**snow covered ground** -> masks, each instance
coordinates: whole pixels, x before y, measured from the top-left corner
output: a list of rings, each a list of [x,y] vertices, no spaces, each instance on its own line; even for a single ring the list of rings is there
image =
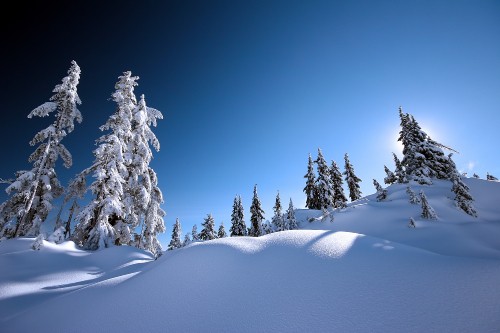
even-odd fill
[[[434,221],[420,219],[420,205],[409,205],[404,185],[390,185],[387,201],[379,202],[371,195],[334,214],[335,222],[321,221],[319,211],[297,210],[296,215],[300,222],[300,230],[281,232],[257,238],[245,237],[218,239],[167,252],[155,262],[149,253],[125,245],[96,252],[81,251],[71,242],[57,245],[46,242],[40,252],[29,249],[33,239],[8,240],[0,243],[0,332],[50,331],[61,332],[264,332],[500,332],[500,183],[467,178],[479,217],[474,219],[454,207],[451,183],[443,181],[431,186],[412,186],[416,193],[422,187],[439,218]],[[416,229],[406,227],[410,216],[416,220]]]

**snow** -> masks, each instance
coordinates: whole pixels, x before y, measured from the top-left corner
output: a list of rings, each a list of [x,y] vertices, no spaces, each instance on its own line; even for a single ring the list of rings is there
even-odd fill
[[[377,202],[375,193],[333,212],[335,219],[320,219],[321,211],[295,210],[300,229],[280,232],[260,237],[233,237],[195,243],[183,248],[166,252],[157,260],[148,252],[126,246],[113,247],[95,252],[81,250],[71,242],[56,244],[45,242],[39,251],[30,250],[33,238],[10,239],[0,243],[0,332],[55,331],[90,332],[96,331],[146,332],[377,332],[495,332],[500,328],[500,289],[497,284],[500,273],[500,183],[476,179],[465,179],[475,200],[478,218],[467,215],[455,206],[450,181],[435,181],[432,186],[410,185],[417,194],[422,188],[439,217],[436,221],[420,218],[421,206],[409,204],[405,183],[388,186],[387,200]],[[415,220],[416,228],[407,228],[410,217]]]

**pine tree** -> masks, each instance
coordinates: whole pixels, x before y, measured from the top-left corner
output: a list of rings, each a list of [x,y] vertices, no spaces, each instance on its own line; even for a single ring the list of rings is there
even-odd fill
[[[488,173],[487,174],[486,179],[489,181],[498,181],[498,178]]]
[[[418,204],[420,203],[420,199],[416,194],[411,188],[410,185],[407,185],[406,190],[407,195],[408,193],[409,198],[409,202],[412,204]]]
[[[400,161],[395,153],[393,153],[393,159],[395,164],[395,168],[394,175],[397,183],[407,183],[408,181],[405,171]]]
[[[197,224],[193,225],[191,234],[191,238],[192,242],[195,242],[200,240],[200,236],[197,230],[197,225],[195,225]]]
[[[410,217],[408,225],[409,228],[415,228],[416,226],[414,219],[411,217]]]
[[[192,241],[190,237],[190,234],[188,233],[186,233],[184,239],[182,243],[182,247],[188,246]]]
[[[421,190],[419,194],[420,194],[420,198],[421,202],[422,210],[421,216],[426,219],[437,219],[437,216],[434,210],[430,205],[428,202],[426,197],[423,191]]]
[[[454,162],[451,159],[451,153],[449,156],[450,163],[455,171],[452,173],[451,180],[453,184],[451,191],[455,193],[455,199],[456,205],[466,213],[474,217],[477,217],[477,213],[473,205],[474,200],[472,196],[469,191],[469,187],[462,181],[462,178],[459,173]]]
[[[344,157],[345,163],[345,170],[343,174],[345,175],[345,179],[349,189],[349,194],[351,201],[351,202],[357,200],[361,198],[361,193],[359,184],[362,180],[356,176],[354,172],[354,169],[352,165],[349,160],[348,154],[346,153]]]
[[[384,183],[389,185],[397,182],[397,178],[393,172],[389,170],[387,166],[384,165],[384,169],[386,174],[386,176],[384,179]]]
[[[141,239],[142,241],[139,247],[149,251],[154,254],[157,259],[162,253],[162,249],[161,244],[158,239],[158,234],[165,232],[165,226],[163,218],[166,214],[160,207],[163,202],[162,192],[157,185],[156,173],[150,168],[148,168],[149,172],[150,182],[152,188],[149,197],[149,202],[147,206],[144,218],[144,228]],[[124,238],[128,239],[129,237]]]
[[[298,224],[295,218],[295,209],[293,205],[292,199],[290,197],[289,205],[288,209],[286,213],[286,229],[289,230],[293,230],[298,229]]]
[[[213,217],[212,214],[208,214],[203,223],[202,224],[203,228],[201,232],[200,233],[200,239],[205,241],[208,240],[212,240],[217,238],[217,235],[215,229],[215,222]]]
[[[49,116],[50,113],[55,112],[55,121],[45,129],[38,132],[30,142],[31,146],[39,144],[29,158],[29,162],[33,162],[33,168],[28,171],[18,171],[14,182],[7,187],[6,191],[11,197],[0,206],[0,237],[6,237],[35,236],[39,235],[41,225],[46,219],[52,208],[53,199],[62,195],[63,191],[55,171],[55,164],[60,156],[63,161],[63,165],[68,169],[72,164],[72,157],[70,153],[62,143],[63,139],[74,130],[74,122],[82,122],[82,115],[76,106],[82,103],[77,93],[81,70],[76,62],[72,61],[68,76],[64,77],[61,84],[56,85],[53,91],[55,93],[50,100],[31,111],[27,118]]]
[[[387,195],[387,190],[383,188],[382,187],[378,182],[377,180],[373,179],[373,183],[376,189],[377,193],[377,201],[381,201],[386,199]]]
[[[262,234],[265,235],[273,233],[273,226],[271,222],[267,220],[262,224]]]
[[[333,188],[333,184],[330,175],[330,170],[323,156],[322,152],[320,148],[318,148],[318,156],[315,162],[317,165],[318,177],[316,181],[316,186],[318,193],[318,204],[321,209],[326,209],[334,206],[334,202],[333,202],[335,195]]]
[[[223,222],[221,222],[221,223],[218,230],[217,237],[219,238],[223,238],[227,237],[227,234],[225,230]]]
[[[274,208],[273,206],[274,215],[272,219],[272,223],[276,232],[285,230],[283,214],[282,213],[282,208],[279,193],[278,191],[276,198]]]
[[[257,237],[262,234],[262,222],[264,219],[264,212],[261,206],[261,203],[257,193],[257,185],[254,186],[252,202],[250,209],[251,216],[250,218],[251,224],[251,228],[249,234],[250,236]]]
[[[334,195],[333,200],[333,206],[336,208],[346,208],[347,199],[344,193],[343,187],[343,183],[342,174],[336,162],[332,160],[332,163],[330,169],[330,175],[332,183]]]
[[[478,176],[475,172],[473,175],[473,178],[479,179],[480,178],[479,175]]]
[[[318,198],[318,191],[316,187],[316,179],[313,167],[313,161],[311,156],[309,153],[308,164],[307,174],[303,177],[306,178],[306,185],[303,190],[306,195],[306,207],[310,209],[319,209]]]
[[[173,226],[173,228],[171,240],[168,246],[167,250],[173,250],[182,247],[181,238],[181,233],[182,233],[181,229],[181,225],[178,217],[176,220]]]
[[[242,201],[240,196],[236,196],[234,200],[233,207],[232,215],[231,216],[231,220],[232,224],[230,230],[230,237],[237,236],[247,236],[247,229],[244,220],[244,213],[243,208]]]

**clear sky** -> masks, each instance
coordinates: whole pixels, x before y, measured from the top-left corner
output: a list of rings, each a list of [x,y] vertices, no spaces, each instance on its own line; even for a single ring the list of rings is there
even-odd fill
[[[64,6],[13,4],[17,8],[4,12],[1,24],[2,48],[0,70],[2,74],[0,135],[1,149],[0,178],[12,178],[16,170],[31,168],[27,160],[33,149],[28,143],[36,132],[46,126],[52,119],[26,119],[30,111],[50,98],[52,89],[65,76],[72,59],[83,69],[78,92],[83,103],[80,107],[84,120],[64,141],[73,155],[74,166],[66,171],[61,163],[56,170],[63,184],[93,161],[94,141],[101,135],[98,129],[115,110],[115,104],[109,99],[119,75],[128,70],[140,77],[137,95],[145,94],[147,103],[163,112],[164,118],[155,130],[162,146],[152,162],[165,198],[167,232],[160,240],[168,244],[175,218],[179,216],[184,232],[190,232],[193,224],[200,224],[208,213],[213,213],[217,227],[222,220],[229,231],[233,199],[236,194],[242,195],[247,226],[253,187],[256,183],[267,219],[271,219],[275,195],[279,189],[285,208],[291,196],[297,208],[304,208],[305,196],[302,191],[309,152],[315,157],[319,146],[328,161],[334,160],[343,168],[343,154],[348,152],[365,194],[374,193],[372,179],[384,180],[383,164],[393,168],[391,152],[399,153],[396,141],[399,122],[397,110],[401,104],[434,139],[458,150],[455,160],[459,169],[485,177],[487,171],[499,177],[500,63],[500,1],[426,1],[253,1],[120,1],[112,5],[105,2],[66,2]],[[2,184],[0,200],[6,199]]]

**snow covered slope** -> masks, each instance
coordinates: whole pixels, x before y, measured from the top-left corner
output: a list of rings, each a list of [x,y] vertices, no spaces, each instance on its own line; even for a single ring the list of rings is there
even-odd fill
[[[155,262],[148,253],[129,247],[117,247],[92,253],[76,249],[71,241],[57,246],[46,242],[39,253],[29,249],[32,239],[9,240],[0,244],[0,332],[23,332],[41,330],[83,332],[103,331],[138,332],[263,332],[494,332],[500,330],[500,204],[500,183],[469,179],[467,183],[471,189],[480,218],[472,218],[454,208],[449,182],[437,182],[435,186],[422,187],[439,217],[437,222],[419,219],[420,207],[408,203],[404,185],[390,186],[388,202],[376,202],[373,195],[354,203],[341,212],[335,212],[335,222],[316,220],[321,212],[305,210],[296,211],[301,221],[301,230],[282,232],[256,238],[245,237],[229,238],[194,244],[182,249],[167,252]],[[407,228],[410,215],[416,220],[417,229]]]

